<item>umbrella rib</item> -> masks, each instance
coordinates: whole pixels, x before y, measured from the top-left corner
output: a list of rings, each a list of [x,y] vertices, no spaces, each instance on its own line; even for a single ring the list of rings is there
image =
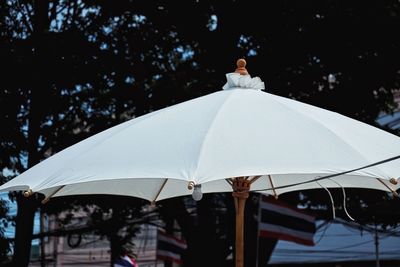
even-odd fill
[[[391,188],[379,178],[376,178],[379,182],[383,184],[387,189],[391,191],[393,195],[397,196],[398,195],[396,191]]]
[[[284,185],[276,187],[276,189],[281,189],[299,185],[310,183],[317,181],[318,181],[335,177],[347,174],[353,172],[361,170],[378,165],[392,161],[399,159],[400,159],[400,155],[380,161],[361,167],[342,172],[334,174],[323,176],[310,180],[302,182],[292,184],[288,185]],[[256,190],[259,191],[263,191],[261,190]]]
[[[260,174],[259,176],[255,176],[250,180],[250,184],[252,184],[253,183],[261,177],[262,177]]]
[[[65,187],[67,185],[63,185],[61,186],[53,192],[50,194],[40,202],[43,204],[46,204],[50,199],[52,197]]]
[[[273,182],[272,177],[273,176],[269,175],[268,176],[273,192],[273,196],[274,194],[275,199],[278,199],[278,196]]]
[[[229,185],[230,184],[232,187],[233,183],[233,182],[231,178],[227,179],[225,179]]]
[[[153,203],[155,203],[161,192],[165,186],[166,182],[167,184],[168,178],[166,178],[160,188],[156,195],[156,196],[152,202]]]
[[[250,184],[254,183],[257,180],[261,177],[263,176],[260,175],[258,176],[253,176],[251,179],[250,178],[250,176],[245,177],[244,176],[245,180],[249,180],[250,179],[250,180]],[[224,179],[226,180],[228,184],[232,186],[233,184],[234,179],[232,178],[227,178],[229,179]]]

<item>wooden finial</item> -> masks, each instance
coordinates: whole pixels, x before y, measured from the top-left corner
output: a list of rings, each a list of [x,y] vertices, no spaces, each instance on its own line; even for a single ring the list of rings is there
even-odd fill
[[[246,63],[245,59],[241,58],[242,59],[238,59],[236,63],[237,64],[237,68],[236,68],[235,72],[240,74],[241,75],[248,75],[247,69],[245,68],[247,63]]]

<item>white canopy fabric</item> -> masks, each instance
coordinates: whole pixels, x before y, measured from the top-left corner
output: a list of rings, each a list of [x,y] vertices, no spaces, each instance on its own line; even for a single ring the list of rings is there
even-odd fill
[[[340,173],[365,166],[400,155],[400,138],[382,130],[327,110],[257,90],[250,89],[241,81],[242,87],[236,87],[233,81],[221,91],[172,106],[123,123],[97,134],[66,149],[43,161],[0,187],[0,191],[29,190],[51,196],[59,196],[77,194],[110,194],[134,196],[154,201],[176,196],[191,194],[187,187],[189,181],[202,185],[202,193],[232,191],[232,186],[224,179],[243,176],[263,176],[251,185],[251,189],[269,192],[274,188],[277,194],[294,190],[323,187],[353,187],[372,188],[389,191],[398,189],[388,179],[400,176],[400,159],[395,160],[328,179],[315,181],[318,177]],[[311,182],[284,188],[279,187],[307,182]],[[258,83],[254,88],[261,89]]]

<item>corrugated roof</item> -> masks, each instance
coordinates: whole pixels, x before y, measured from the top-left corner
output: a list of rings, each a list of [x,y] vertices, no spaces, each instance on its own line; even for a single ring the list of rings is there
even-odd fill
[[[359,225],[347,223],[345,224],[337,222],[327,224],[319,230],[314,239],[317,244],[314,246],[304,246],[284,241],[279,241],[270,259],[269,264],[308,263],[338,262],[365,261],[375,261],[375,239],[374,231],[370,232],[366,230],[362,231],[358,229]],[[378,234],[379,238],[379,256],[380,260],[400,260],[400,229],[394,229],[396,230],[381,232]]]

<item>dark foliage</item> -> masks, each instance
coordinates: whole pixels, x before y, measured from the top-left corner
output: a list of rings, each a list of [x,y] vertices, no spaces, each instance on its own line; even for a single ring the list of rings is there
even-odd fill
[[[392,92],[400,87],[400,6],[398,1],[266,1],[127,1],[6,0],[0,2],[0,67],[1,71],[0,92],[0,167],[13,176],[43,159],[84,138],[130,118],[220,89],[224,82],[224,74],[233,70],[235,59],[243,56],[247,58],[250,73],[261,77],[266,83],[267,91],[323,107],[372,124],[380,111],[390,112],[395,108]],[[210,235],[222,226],[207,220],[209,206],[216,207],[219,196],[198,204],[199,236]],[[210,251],[227,250],[232,242],[228,227],[218,235],[209,236]],[[16,251],[21,251],[21,267],[26,263],[30,246],[20,246],[30,241],[29,229],[22,239],[16,239]],[[184,206],[180,205],[182,209],[174,219],[186,221]],[[18,211],[31,215],[35,207],[24,209],[21,204]],[[226,197],[225,207],[230,205]],[[360,195],[360,202],[366,196]]]

